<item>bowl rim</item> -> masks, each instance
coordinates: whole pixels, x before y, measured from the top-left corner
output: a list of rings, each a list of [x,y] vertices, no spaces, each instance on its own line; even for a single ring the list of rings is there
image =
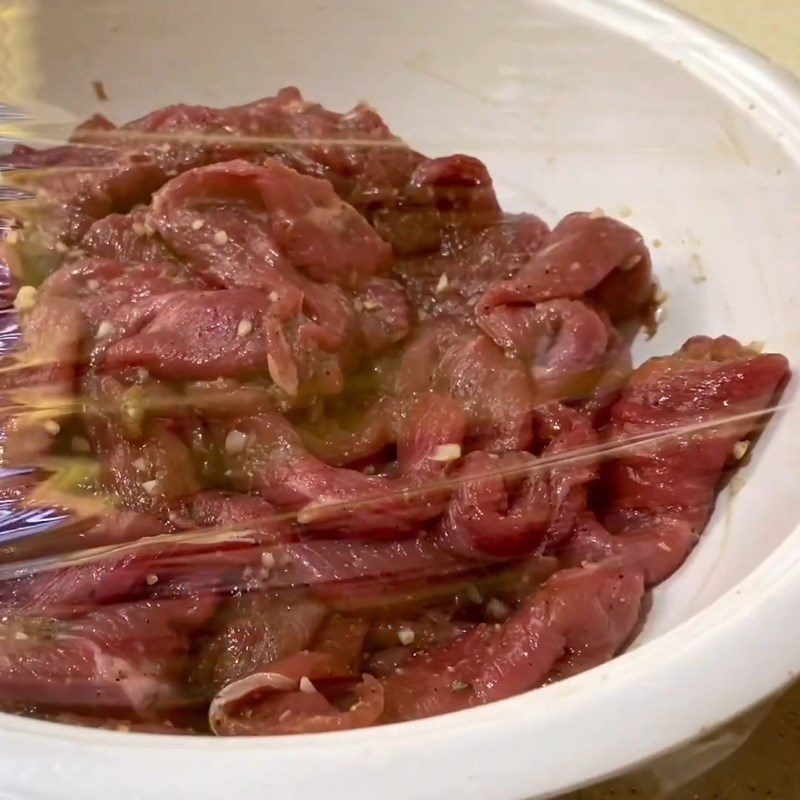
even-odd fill
[[[0,713],[0,745],[9,764],[31,759],[57,765],[84,754],[79,767],[64,771],[62,784],[52,784],[55,793],[73,777],[80,780],[89,799],[98,796],[89,776],[102,774],[135,780],[142,797],[159,795],[164,786],[162,769],[191,764],[191,774],[182,775],[183,788],[198,787],[198,798],[213,785],[236,786],[231,769],[271,781],[257,784],[290,796],[286,786],[301,787],[308,796],[336,785],[352,800],[374,797],[375,781],[391,774],[391,797],[446,797],[453,786],[466,799],[544,797],[607,778],[669,752],[736,717],[780,689],[800,673],[800,637],[791,636],[785,623],[800,607],[800,525],[752,573],[708,607],[661,636],[594,669],[564,681],[485,706],[428,719],[354,731],[284,737],[222,738],[126,733],[49,722]],[[783,131],[780,144],[800,169],[800,81],[742,44],[658,0],[544,0],[550,4],[611,29],[681,64],[698,78],[737,102],[758,98],[761,124]],[[526,748],[526,739],[537,729],[570,746],[538,758]],[[5,767],[3,782],[31,791],[31,796],[56,797],[41,793],[41,774],[13,778]],[[143,757],[156,757],[159,770],[140,770]],[[612,731],[614,748],[596,746]],[[667,702],[654,702],[654,694],[669,689]],[[636,722],[645,703],[648,709],[646,725]],[[442,783],[453,764],[461,773]],[[618,717],[626,724],[608,725]]]

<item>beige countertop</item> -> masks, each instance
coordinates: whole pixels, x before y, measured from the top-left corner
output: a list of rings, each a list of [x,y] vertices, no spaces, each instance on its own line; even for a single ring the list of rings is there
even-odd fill
[[[673,792],[664,792],[653,774],[646,772],[612,781],[595,788],[573,793],[562,800],[653,800],[662,798],[675,800],[800,800],[800,684],[778,701],[739,750],[701,777],[693,780]],[[673,5],[700,18],[766,55],[775,62],[800,77],[800,0],[667,0]]]
[[[670,4],[703,20],[765,54],[782,66],[800,76],[800,0],[668,0]]]

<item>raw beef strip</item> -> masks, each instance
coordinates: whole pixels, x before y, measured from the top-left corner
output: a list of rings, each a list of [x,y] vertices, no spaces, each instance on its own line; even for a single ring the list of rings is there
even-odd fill
[[[618,572],[591,567],[557,572],[501,625],[483,624],[451,642],[416,655],[384,681],[385,709],[382,721],[391,722],[414,719],[463,709],[508,697],[541,685],[555,668],[567,671],[578,664],[601,663],[614,655],[625,643],[638,622],[644,589],[641,574]]]
[[[767,408],[788,376],[788,364],[784,356],[756,354],[729,337],[718,338],[694,337],[673,356],[651,359],[635,371],[618,401],[613,407],[606,437],[612,443],[649,435],[662,438],[630,447],[603,467],[603,525],[592,514],[584,515],[558,555],[567,563],[595,562],[642,570],[649,586],[662,582],[683,563],[696,543],[710,515],[723,471],[732,458],[737,442],[744,441],[764,423],[758,416],[738,421],[735,416]],[[721,425],[679,434],[680,428],[719,420]]]
[[[249,261],[248,268],[255,273],[261,260],[266,275],[275,262],[277,272],[286,271],[285,262],[315,280],[336,282],[349,287],[357,286],[370,277],[388,271],[391,250],[355,210],[336,195],[328,182],[301,175],[268,158],[261,167],[241,161],[233,161],[193,170],[171,181],[153,199],[151,221],[172,250],[190,260],[211,279],[224,286],[242,285],[242,261]]]
[[[681,566],[695,545],[705,522],[704,517],[677,509],[650,514],[639,513],[630,516],[627,527],[615,527],[614,535],[591,513],[585,513],[578,518],[572,533],[563,546],[557,550],[559,559],[565,566],[576,566],[588,563],[599,563],[608,568],[635,569],[642,572],[647,586],[654,586],[664,581]]]
[[[226,452],[226,465],[231,484],[239,491],[255,491],[280,508],[298,509],[298,521],[310,530],[327,531],[337,536],[397,537],[415,532],[421,523],[439,514],[447,497],[448,491],[427,482],[448,472],[448,461],[436,461],[439,445],[458,445],[463,435],[463,414],[444,398],[432,398],[422,402],[410,416],[408,424],[400,436],[399,458],[410,474],[394,480],[330,466],[312,456],[303,446],[299,436],[285,420],[277,415],[263,415],[231,421],[230,427],[219,429],[218,438],[225,443],[232,431],[244,435],[246,444],[240,452]]]
[[[74,299],[79,305],[88,329],[96,338],[101,324],[107,322],[99,338],[113,340],[121,335],[129,328],[140,324],[138,311],[133,308],[139,301],[183,289],[200,289],[204,284],[195,276],[188,273],[174,263],[155,261],[151,263],[138,264],[98,258],[75,261],[61,268],[46,279],[39,290],[41,295]]]
[[[543,221],[532,215],[506,215],[488,227],[476,230],[467,224],[448,230],[438,251],[395,260],[393,269],[406,288],[412,305],[422,317],[450,315],[463,320],[473,318],[475,305],[492,283],[512,277],[539,248],[550,231]]]
[[[578,299],[586,295],[598,302],[614,321],[635,317],[643,312],[650,302],[653,290],[650,255],[641,236],[628,226],[607,217],[581,213],[568,215],[559,223],[534,254],[511,279],[499,281],[491,285],[478,304],[479,316],[490,315],[496,307],[509,304],[534,304],[553,299]]]
[[[207,621],[214,604],[205,599],[159,602],[143,602],[104,609],[69,622],[46,621],[5,624],[0,641],[0,699],[7,704],[30,704],[41,708],[133,713],[142,718],[157,712],[184,705],[189,701],[182,694],[178,681],[188,650],[186,632]]]
[[[339,614],[331,614],[314,637],[313,650],[331,656],[334,663],[334,670],[348,676],[354,677],[362,673],[361,667],[366,637],[370,629],[370,624],[368,620],[357,617],[346,616]]]
[[[111,546],[136,541],[140,539],[169,533],[169,526],[154,516],[135,512],[111,510],[98,518],[79,523],[74,531],[68,526],[58,530],[57,541],[48,543],[47,553],[70,552]]]
[[[3,361],[3,371],[0,377],[0,400],[6,409],[0,416],[0,461],[4,467],[23,467],[31,464],[51,449],[59,429],[56,420],[72,410],[72,402],[84,325],[77,303],[69,299],[39,296],[33,309],[25,312],[22,321],[23,332],[21,351]]]
[[[264,585],[270,590],[310,587],[327,599],[337,593],[349,594],[359,586],[379,596],[394,586],[453,581],[461,577],[481,574],[481,569],[473,562],[459,558],[445,551],[431,538],[424,535],[400,541],[304,541],[288,544],[274,551],[276,564]]]
[[[131,440],[117,425],[110,425],[107,434],[96,440],[101,461],[101,482],[104,489],[129,509],[151,513],[166,519],[171,502],[197,492],[200,487],[196,477],[191,453],[168,420],[154,419],[145,424],[140,437]]]
[[[363,344],[368,353],[376,354],[405,339],[411,330],[412,320],[412,312],[402,284],[387,278],[374,278],[365,285],[354,301],[355,307],[359,314],[359,323]]]
[[[441,536],[445,547],[468,556],[510,558],[533,552],[543,543],[551,517],[551,500],[545,481],[534,475],[528,476],[528,471],[535,466],[536,459],[532,455],[524,453],[505,454],[499,457],[482,452],[473,452],[466,457],[458,477],[458,483],[441,524]]]
[[[142,263],[155,261],[160,262],[170,261],[173,257],[172,253],[158,236],[147,220],[147,208],[134,210],[127,214],[111,214],[92,224],[81,241],[78,248],[89,257],[99,257],[124,262]]]
[[[89,560],[76,566],[50,568],[33,574],[0,583],[0,605],[5,615],[67,619],[94,611],[100,607],[141,596],[146,587],[147,566],[136,559],[135,554],[125,554],[118,556]]]
[[[696,337],[691,339],[673,356],[651,359],[634,372],[620,399],[611,409],[611,419],[606,435],[608,441],[622,443],[632,437],[673,432],[683,427],[718,421],[720,426],[670,436],[631,449],[609,462],[604,471],[604,483],[610,508],[658,511],[674,508],[703,509],[709,514],[723,468],[738,441],[744,439],[760,426],[764,418],[734,419],[738,415],[767,409],[788,376],[790,368],[784,356],[773,354],[758,355],[727,336],[719,338]]]
[[[405,256],[439,250],[447,240],[448,234],[452,229],[480,230],[498,222],[502,215],[495,195],[491,178],[485,165],[476,158],[464,155],[454,155],[440,158],[421,160],[406,183],[389,201],[368,206],[365,213],[382,237],[391,243],[396,254]]]
[[[497,453],[527,449],[531,442],[531,422],[534,400],[531,382],[522,363],[507,356],[481,332],[451,318],[444,318],[423,324],[405,348],[396,379],[396,395],[400,398],[431,390],[451,397],[462,405],[468,420],[467,436],[470,447]]]
[[[250,495],[209,490],[197,493],[186,499],[180,507],[170,514],[170,520],[174,525],[176,518],[185,520],[179,527],[189,527],[188,522],[200,528],[227,528],[244,530],[256,539],[261,546],[273,545],[286,541],[289,537],[288,525],[280,519],[274,507],[261,498]]]
[[[247,290],[226,290],[222,291],[186,291],[172,292],[144,304],[138,313],[140,326],[123,339],[113,342],[106,351],[103,363],[106,368],[117,370],[127,367],[144,367],[154,376],[176,381],[245,377],[268,372],[269,355],[277,349],[270,340],[276,335],[266,321],[274,304],[265,295]]]

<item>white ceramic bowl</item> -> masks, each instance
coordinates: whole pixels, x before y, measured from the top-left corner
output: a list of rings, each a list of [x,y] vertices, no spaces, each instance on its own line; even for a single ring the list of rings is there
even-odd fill
[[[637,356],[671,351],[689,335],[730,333],[745,340],[760,339],[800,363],[800,91],[793,81],[750,52],[649,0],[295,0],[112,0],[43,0],[34,19],[17,13],[11,51],[17,71],[2,78],[30,107],[33,91],[38,124],[73,122],[96,109],[122,120],[174,101],[228,104],[272,93],[283,84],[296,83],[311,97],[339,109],[367,97],[406,140],[429,154],[467,151],[486,159],[508,210],[531,210],[553,221],[570,210],[605,207],[664,244],[653,252],[657,271],[669,296],[666,320],[654,340],[639,347]],[[413,723],[345,733],[270,739],[199,739],[111,733],[0,715],[0,794],[15,798],[292,798],[516,800],[546,797],[623,770],[690,740],[781,688],[800,668],[800,639],[792,627],[800,606],[800,493],[796,476],[800,407],[781,412],[759,443],[735,499],[723,494],[711,526],[683,570],[657,591],[653,611],[635,647],[613,662],[562,683],[483,708]],[[91,90],[92,80],[103,80],[111,101],[99,106]],[[706,282],[692,281],[701,267]]]

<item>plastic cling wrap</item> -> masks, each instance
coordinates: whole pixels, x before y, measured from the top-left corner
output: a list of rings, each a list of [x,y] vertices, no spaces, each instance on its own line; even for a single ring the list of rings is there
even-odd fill
[[[721,485],[748,455],[790,375],[787,359],[728,337],[692,337],[676,352],[633,366],[629,341],[657,325],[660,300],[649,249],[638,231],[596,208],[553,220],[502,210],[487,166],[471,155],[426,156],[396,137],[375,109],[363,102],[346,113],[327,110],[290,86],[270,97],[234,107],[169,106],[123,126],[97,115],[79,126],[66,143],[48,147],[17,146],[4,158],[7,306],[3,312],[2,410],[5,535],[0,548],[0,702],[5,710],[61,721],[126,730],[234,736],[328,732],[417,719],[488,703],[568,677],[614,657],[634,638],[646,617],[651,590],[681,566],[703,532]]]
[[[788,536],[786,415],[798,411],[788,384],[797,350],[790,324],[789,237],[780,238],[779,147],[748,148],[758,137],[720,99],[723,132],[702,129],[693,140],[658,105],[676,94],[702,119],[706,90],[676,67],[663,70],[664,98],[626,91],[653,55],[592,49],[603,37],[557,2],[499,4],[490,26],[471,18],[411,2],[374,54],[365,44],[377,18],[358,0],[336,9],[238,3],[230,16],[209,4],[204,18],[177,30],[140,12],[158,5],[84,2],[85,22],[64,38],[87,62],[66,58],[60,32],[69,4],[0,3],[0,42],[14,53],[0,108],[0,251],[3,260],[0,344],[0,723],[113,745],[238,753],[248,744],[211,737],[277,737],[250,745],[273,753],[386,736],[469,721],[541,697],[558,698],[570,679],[677,629],[738,584]],[[665,796],[731,749],[745,733],[708,734],[701,725],[659,740],[661,749],[700,735],[700,742],[647,768],[646,787]],[[654,706],[672,689],[642,674],[628,684],[653,690]],[[608,756],[623,725],[647,725],[642,718],[609,719]],[[771,483],[768,503],[743,488],[743,476]],[[198,26],[220,31],[218,48],[203,47]],[[732,684],[731,665],[720,665],[720,683]],[[700,212],[716,202],[713,224]]]

